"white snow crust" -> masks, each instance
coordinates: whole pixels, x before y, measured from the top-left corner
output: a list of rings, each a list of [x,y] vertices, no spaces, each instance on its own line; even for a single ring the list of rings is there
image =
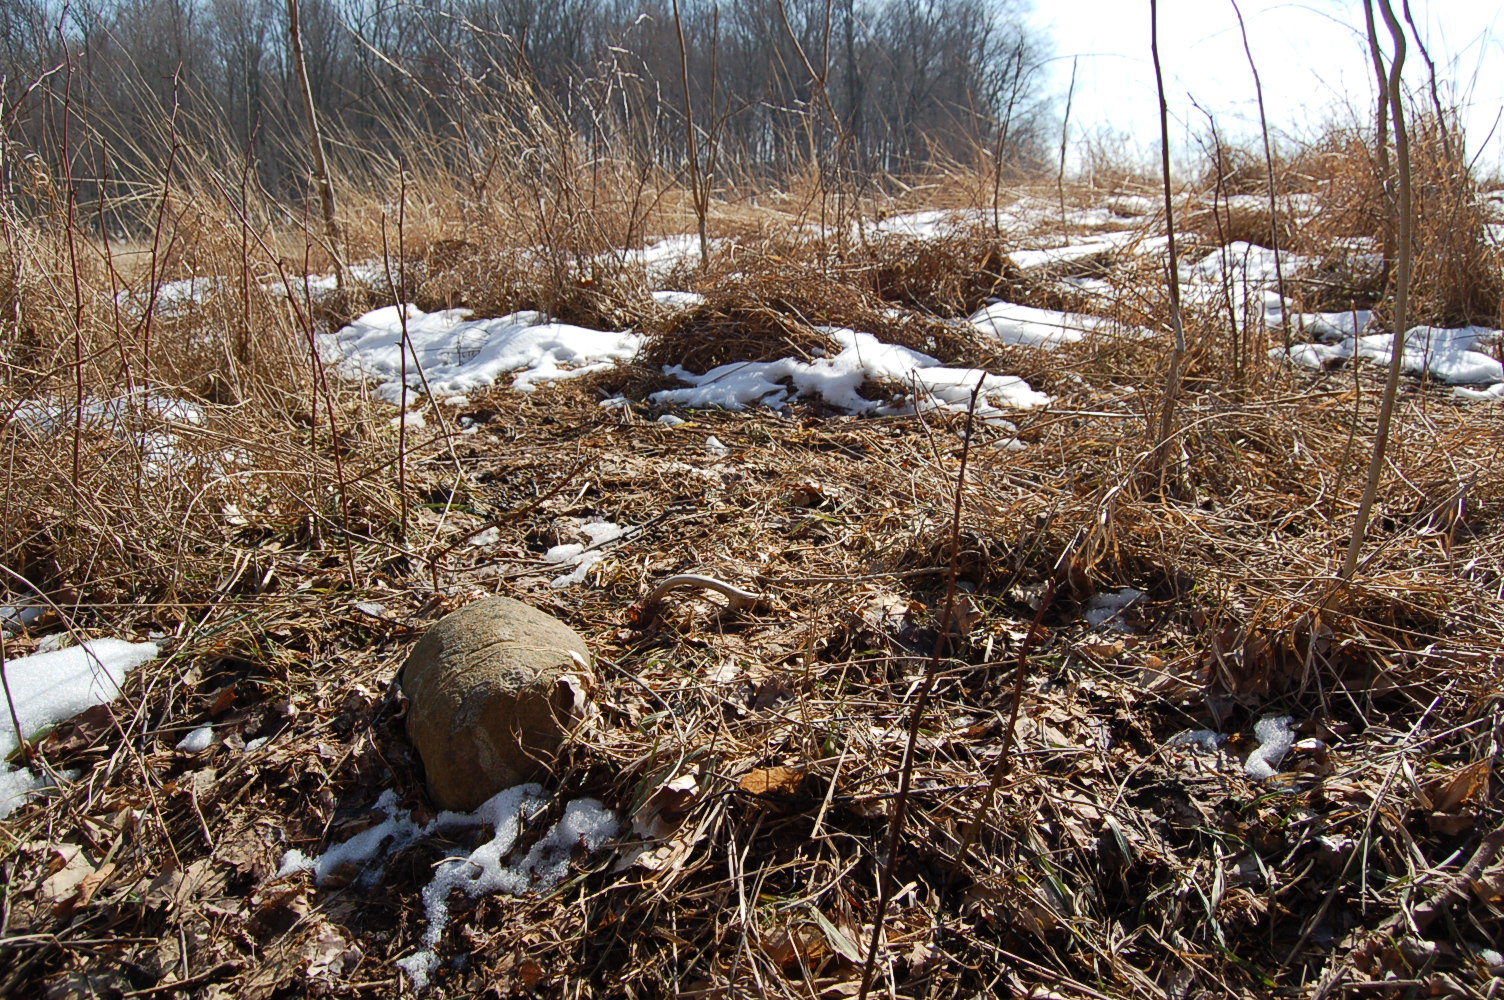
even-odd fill
[[[1499,343],[1501,331],[1482,327],[1448,328],[1417,326],[1408,330],[1403,339],[1402,370],[1413,375],[1428,374],[1445,383],[1475,387],[1471,395],[1475,397],[1504,395],[1497,390],[1504,381],[1504,367],[1498,359],[1478,348]],[[1385,365],[1390,364],[1395,338],[1388,334],[1371,334],[1358,337],[1347,337],[1334,344],[1312,343],[1294,345],[1288,355],[1292,362],[1307,368],[1320,369],[1335,361],[1359,356]],[[1284,349],[1276,349],[1275,355],[1284,355]]]
[[[601,370],[635,355],[644,339],[632,332],[605,332],[549,321],[538,312],[524,311],[493,319],[471,319],[468,310],[448,310],[427,314],[410,305],[385,307],[368,313],[321,341],[324,349],[348,376],[377,379],[376,395],[388,403],[400,404],[403,397],[403,354],[407,356],[406,374],[409,394],[423,391],[423,376],[435,396],[455,395],[488,386],[504,376],[512,375],[512,389],[532,392],[539,383],[573,378]],[[403,308],[406,316],[407,350],[403,350]]]
[[[213,742],[213,725],[206,724],[191,731],[176,744],[175,749],[191,754],[196,754],[208,748]]]
[[[277,877],[285,877],[299,871],[310,871],[320,885],[333,873],[348,864],[363,867],[362,881],[373,885],[381,876],[383,859],[432,834],[480,826],[491,826],[493,836],[464,857],[450,858],[438,865],[422,896],[428,924],[419,950],[397,962],[418,990],[425,988],[438,965],[437,947],[450,920],[449,898],[456,889],[473,898],[498,893],[513,895],[548,892],[566,878],[574,851],[596,852],[620,830],[616,814],[596,800],[584,798],[568,802],[560,819],[519,858],[512,855],[522,833],[551,803],[539,784],[530,783],[509,788],[492,797],[471,813],[445,811],[420,828],[409,811],[398,808],[396,792],[388,790],[375,803],[386,819],[312,859],[297,849],[285,854]]]
[[[1264,718],[1255,724],[1255,736],[1261,743],[1245,760],[1245,772],[1251,778],[1264,781],[1277,773],[1278,766],[1294,744],[1294,733],[1290,726],[1292,719],[1288,716]]]
[[[626,529],[610,521],[595,521],[581,525],[580,530],[588,539],[588,543],[567,543],[554,546],[544,553],[544,562],[572,568],[570,572],[554,578],[550,585],[560,589],[584,581],[589,572],[607,554],[599,548],[624,536]]]
[[[8,660],[5,667],[11,702],[0,716],[0,758],[8,757],[18,746],[11,710],[20,725],[22,737],[29,739],[41,730],[96,705],[112,702],[118,695],[127,672],[159,655],[159,647],[153,643],[136,643],[108,638],[92,640],[69,648]],[[0,818],[6,817],[23,802],[26,792],[38,785],[39,779],[28,771],[6,768],[0,779]]]
[[[954,369],[941,366],[937,359],[911,349],[883,343],[870,334],[841,329],[824,330],[843,349],[834,356],[806,362],[791,358],[770,362],[741,362],[722,365],[698,376],[677,365],[664,370],[688,384],[688,388],[665,390],[652,394],[650,402],[691,407],[739,410],[761,404],[777,411],[794,398],[816,398],[846,413],[881,415],[939,408],[965,409],[976,386],[981,383],[978,417],[998,422],[1006,410],[1046,406],[1051,399],[1015,376],[1001,376],[975,369]],[[895,400],[872,400],[859,393],[864,384],[881,378],[907,386],[911,390]]]
[[[982,332],[995,336],[1006,344],[1033,347],[1049,350],[1062,345],[1079,342],[1089,335],[1111,327],[1109,321],[1093,315],[1063,312],[997,301],[970,317],[969,322]]]

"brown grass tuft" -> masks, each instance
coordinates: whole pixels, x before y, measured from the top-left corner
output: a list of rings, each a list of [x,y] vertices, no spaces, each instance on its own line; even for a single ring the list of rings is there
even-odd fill
[[[1504,301],[1504,259],[1488,234],[1488,214],[1463,150],[1456,120],[1423,112],[1410,123],[1415,256],[1410,314],[1413,324],[1459,325],[1500,323]],[[1322,277],[1303,286],[1308,300],[1330,310],[1378,305],[1382,314],[1391,274],[1374,255],[1392,251],[1395,238],[1391,223],[1391,182],[1384,177],[1367,133],[1335,131],[1302,155],[1293,168],[1310,179],[1323,208],[1303,229],[1292,249],[1325,257]]]
[[[917,298],[941,307],[948,296],[958,302],[1004,279],[968,273],[964,258],[943,267],[941,255],[916,252],[917,241],[879,240],[865,247],[839,248],[823,241],[783,238],[758,242],[740,241],[719,253],[708,271],[695,277],[693,286],[705,296],[704,303],[645,326],[654,335],[640,360],[650,366],[678,364],[697,372],[732,361],[765,361],[792,355],[805,358],[830,346],[820,327],[849,328],[950,361],[979,357],[980,345],[970,329],[915,308]],[[976,251],[997,261],[1000,269],[1011,267],[995,248]]]

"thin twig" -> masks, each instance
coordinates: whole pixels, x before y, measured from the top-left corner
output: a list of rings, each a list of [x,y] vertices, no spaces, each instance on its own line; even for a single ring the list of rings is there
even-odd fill
[[[1056,582],[1052,577],[1047,582],[1032,624],[1020,646],[1016,667],[1008,722],[1003,734],[1002,746],[982,798],[966,827],[953,864],[953,875],[963,871],[969,853],[991,808],[996,793],[1012,768],[1012,749],[1016,740],[1016,731],[1025,680],[1028,672],[1028,659],[1043,630],[1043,620],[1053,603],[1056,593]]]
[[[1160,494],[1165,493],[1168,457],[1187,344],[1182,314],[1174,217],[1168,125],[1168,115],[1158,43],[1158,0],[1150,0],[1151,26],[1151,53],[1154,67],[1159,106],[1162,180],[1167,234],[1167,275],[1174,344],[1165,378],[1164,393],[1150,472],[1158,477]]]
[[[858,1000],[865,1000],[873,985],[878,954],[883,936],[885,916],[894,891],[894,879],[901,838],[906,819],[918,739],[923,720],[949,641],[955,606],[961,519],[976,406],[982,390],[983,380],[979,378],[970,398],[963,434],[962,450],[955,485],[950,532],[950,560],[940,622],[933,651],[910,713],[907,736],[899,776],[899,789],[895,798],[881,857],[883,867],[879,877],[879,896],[874,910],[872,934],[866,954]]]
[[[1376,0],[1395,44],[1388,82],[1389,107],[1393,119],[1398,180],[1398,242],[1392,326],[1391,355],[1364,492],[1338,580],[1349,583],[1357,568],[1384,466],[1400,378],[1405,361],[1407,306],[1412,267],[1412,208],[1410,152],[1403,105],[1402,72],[1406,49],[1404,32],[1393,11],[1389,0]],[[1375,36],[1370,42],[1376,51],[1378,43]]]

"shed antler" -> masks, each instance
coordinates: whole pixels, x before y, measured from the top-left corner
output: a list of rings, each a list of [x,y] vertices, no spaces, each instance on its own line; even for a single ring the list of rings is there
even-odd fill
[[[629,617],[635,624],[646,625],[654,619],[665,595],[677,588],[697,588],[715,592],[726,597],[728,610],[749,610],[766,603],[766,595],[746,590],[709,576],[697,574],[682,574],[669,577],[661,581],[641,600],[635,603],[629,611]]]

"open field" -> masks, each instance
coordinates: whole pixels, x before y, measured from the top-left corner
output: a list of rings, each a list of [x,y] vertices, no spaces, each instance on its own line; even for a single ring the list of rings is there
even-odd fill
[[[1338,133],[1278,166],[1272,211],[1262,162],[1223,163],[1174,196],[1184,367],[1166,399],[1175,323],[1165,211],[1153,181],[1029,182],[959,167],[856,191],[817,172],[700,201],[676,179],[558,157],[554,173],[474,189],[430,171],[343,183],[342,242],[224,176],[155,192],[148,226],[106,241],[37,174],[26,214],[8,207],[0,254],[4,661],[100,637],[156,642],[162,654],[128,672],[119,698],[35,734],[11,761],[46,779],[1,822],[0,996],[392,996],[414,984],[397,963],[433,946],[428,988],[443,996],[856,996],[880,909],[873,993],[906,997],[1497,996],[1504,965],[1504,798],[1495,765],[1504,735],[1504,358],[1499,196],[1478,190],[1435,121],[1415,123],[1416,264],[1394,428],[1356,574],[1339,580],[1366,479],[1393,338],[1392,214],[1363,135]],[[518,597],[561,618],[591,641],[601,715],[559,762],[529,845],[572,799],[593,797],[620,820],[620,834],[573,855],[563,881],[520,894],[454,895],[436,943],[422,893],[435,865],[485,841],[470,828],[443,829],[352,865],[296,870],[382,822],[434,820],[392,677],[419,634],[444,613],[489,593]],[[659,579],[705,573],[765,597],[750,611],[678,591],[653,615],[637,603]]]

